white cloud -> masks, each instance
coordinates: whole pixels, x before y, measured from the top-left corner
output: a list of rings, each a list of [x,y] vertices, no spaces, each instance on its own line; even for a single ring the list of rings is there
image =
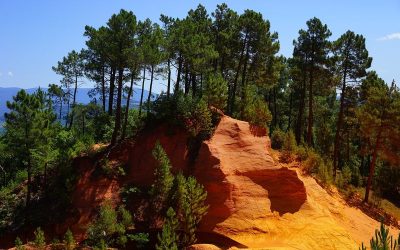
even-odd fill
[[[385,36],[378,39],[379,41],[394,40],[400,40],[400,32],[396,33],[389,34]]]
[[[13,72],[9,71],[8,74],[8,76],[13,77]]]

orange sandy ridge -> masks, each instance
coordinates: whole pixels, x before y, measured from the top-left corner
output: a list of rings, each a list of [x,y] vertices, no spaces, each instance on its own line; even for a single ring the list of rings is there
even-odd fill
[[[208,192],[208,200],[211,206],[208,214],[203,221],[202,229],[215,231],[251,248],[282,249],[358,249],[361,242],[368,243],[379,223],[366,215],[359,209],[347,206],[344,200],[337,194],[331,195],[324,189],[311,177],[301,175],[299,169],[286,167],[273,159],[268,136],[255,136],[248,123],[224,116],[211,139],[202,145],[196,167],[196,178],[205,185]],[[216,171],[220,172],[219,177],[211,178]],[[391,233],[399,233],[393,227]],[[225,200],[221,200],[222,193]]]

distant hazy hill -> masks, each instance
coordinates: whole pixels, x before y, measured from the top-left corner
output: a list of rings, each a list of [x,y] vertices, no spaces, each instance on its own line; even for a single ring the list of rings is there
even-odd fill
[[[7,101],[11,101],[13,96],[17,95],[16,94],[21,88],[12,87],[6,88],[0,87],[0,123],[4,121],[4,113],[8,112],[8,107],[7,109],[6,103]],[[91,89],[89,88],[79,88],[77,92],[77,102],[85,104],[89,103],[91,99],[89,98],[88,93]],[[140,101],[140,99],[141,89],[137,88],[134,88],[134,92],[133,97],[131,100],[131,106],[133,107],[138,105]],[[30,88],[25,90],[29,93],[33,93],[38,89],[36,88]],[[144,92],[144,101],[146,101],[147,100],[148,92],[146,89]],[[46,91],[47,91],[47,88],[41,88]],[[123,100],[123,103],[126,103],[126,100]]]

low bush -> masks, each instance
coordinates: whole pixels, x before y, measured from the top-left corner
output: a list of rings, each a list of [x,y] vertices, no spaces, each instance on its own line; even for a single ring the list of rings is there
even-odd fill
[[[396,239],[392,236],[389,233],[389,228],[385,227],[386,226],[382,223],[381,222],[380,230],[376,229],[375,234],[375,235],[370,241],[370,249],[373,250],[399,250],[400,248],[400,233],[399,235],[397,239]],[[361,246],[358,250],[367,250],[367,247],[365,247],[363,242]]]
[[[34,234],[34,244],[37,249],[42,249],[44,250],[46,245],[45,237],[44,233],[39,226],[35,231]]]
[[[25,246],[24,248],[23,243],[22,241],[18,236],[15,240],[15,249],[18,250],[25,250]]]
[[[304,161],[303,166],[303,171],[308,174],[312,175],[318,179],[322,184],[330,184],[332,180],[331,173],[332,166],[331,162],[325,162],[323,158],[316,152],[312,150],[308,150],[308,156],[306,160]]]
[[[282,130],[278,129],[275,129],[272,134],[271,137],[271,147],[274,149],[281,149],[284,143],[285,138],[285,134]]]
[[[270,111],[266,102],[264,101],[263,96],[258,93],[256,86],[252,85],[247,85],[244,90],[244,96],[243,100],[241,104],[241,111],[239,115],[235,115],[248,122],[251,124],[259,127],[268,128],[272,119],[272,115]]]
[[[71,250],[75,249],[76,243],[74,238],[72,232],[68,229],[66,233],[65,234],[63,242],[65,246],[65,250]]]
[[[212,131],[212,124],[211,113],[204,99],[194,98],[190,94],[186,95],[180,91],[179,91],[168,98],[165,94],[160,95],[157,100],[153,104],[152,113],[150,119],[154,119],[169,123],[170,125],[181,127],[187,130],[192,136],[196,136],[200,134],[210,135]]]

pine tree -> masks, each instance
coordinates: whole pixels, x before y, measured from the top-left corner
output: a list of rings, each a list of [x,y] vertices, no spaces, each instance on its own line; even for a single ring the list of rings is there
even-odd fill
[[[150,191],[153,198],[152,204],[157,216],[162,210],[166,209],[166,203],[170,196],[170,192],[173,185],[174,177],[171,172],[171,165],[167,155],[159,142],[157,141],[154,148],[152,152],[153,156],[157,163],[156,168],[154,173],[155,179]]]
[[[307,75],[303,74],[302,81],[301,102],[298,122],[302,122],[302,115],[304,111],[305,92],[308,87],[308,105],[307,134],[306,138],[307,144],[311,146],[313,145],[314,108],[314,103],[315,89],[322,89],[326,86],[321,86],[322,83],[330,82],[325,80],[329,75],[329,63],[328,56],[330,43],[327,39],[331,36],[331,33],[327,26],[323,24],[318,18],[311,18],[307,23],[307,30],[300,30],[298,40],[294,42],[294,50],[293,55],[297,64],[298,64],[300,70],[307,73]],[[299,137],[302,131],[298,131],[297,137]],[[308,85],[306,82],[308,79]]]
[[[176,217],[175,211],[170,207],[167,211],[166,217],[167,216],[163,226],[161,234],[159,233],[157,236],[158,242],[156,245],[156,249],[159,250],[178,250],[178,237],[176,233],[176,232],[178,228],[178,221]]]
[[[212,106],[221,110],[224,110],[227,104],[228,92],[228,86],[226,81],[225,81],[220,73],[215,73],[217,74],[210,74],[207,78],[204,85],[204,95],[203,95],[208,105],[208,106]]]
[[[40,162],[34,160],[38,158],[37,152],[40,152],[40,158],[44,157],[45,159],[50,150],[47,146],[49,145],[48,140],[52,138],[51,132],[53,124],[55,120],[55,116],[52,111],[51,104],[46,98],[45,93],[40,89],[33,94],[27,94],[24,90],[20,90],[13,98],[13,102],[7,102],[7,106],[11,112],[5,114],[6,119],[5,124],[6,133],[5,134],[5,141],[17,161],[19,166],[27,169],[28,175],[26,206],[28,207],[30,203],[32,175],[35,168],[40,166]]]
[[[400,139],[400,95],[399,91],[393,83],[390,89],[387,85],[383,85],[376,87],[370,87],[367,92],[367,96],[365,102],[357,111],[357,116],[359,120],[361,133],[362,137],[367,141],[372,155],[372,159],[369,168],[369,174],[366,189],[364,201],[368,202],[369,195],[373,179],[375,172],[375,168],[378,156],[396,164],[400,162],[400,156],[395,152],[399,152],[400,148],[399,137]]]
[[[337,71],[341,79],[341,89],[340,108],[337,121],[334,149],[333,161],[334,169],[333,175],[336,176],[336,171],[338,166],[338,162],[340,162],[340,156],[339,151],[341,139],[341,130],[343,125],[345,106],[345,102],[347,89],[347,85],[350,81],[355,82],[366,75],[366,69],[371,66],[372,58],[368,56],[368,52],[365,46],[365,38],[361,35],[355,34],[352,31],[348,31],[341,36],[338,40],[334,42],[333,47]]]
[[[205,203],[207,193],[202,185],[198,183],[194,177],[190,177],[186,178],[181,173],[176,176],[176,184],[175,182],[176,191],[174,197],[175,204],[177,205],[177,209],[178,219],[183,232],[180,238],[180,247],[186,247],[195,243],[197,239],[196,238],[195,233],[203,216],[207,213],[208,207]]]
[[[63,57],[62,61],[59,61],[57,67],[53,67],[53,71],[63,76],[63,84],[67,89],[68,107],[69,109],[71,93],[70,92],[70,85],[74,85],[73,89],[72,100],[72,108],[76,103],[76,99],[78,87],[78,81],[83,75],[84,68],[83,59],[83,54],[74,50],[68,53],[67,57]],[[69,116],[69,123],[68,127],[71,128],[73,123],[73,115],[68,113],[67,116]]]

